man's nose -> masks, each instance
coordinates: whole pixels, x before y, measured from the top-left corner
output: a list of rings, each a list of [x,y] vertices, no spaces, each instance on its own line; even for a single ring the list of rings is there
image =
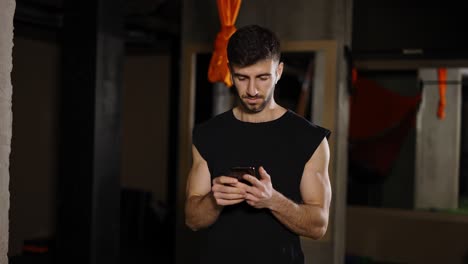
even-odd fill
[[[251,80],[248,85],[247,90],[246,92],[248,96],[256,96],[258,94],[258,90],[256,89],[255,82]]]

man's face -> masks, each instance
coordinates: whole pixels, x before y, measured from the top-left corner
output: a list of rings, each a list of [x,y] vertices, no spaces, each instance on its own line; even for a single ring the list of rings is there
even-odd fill
[[[241,104],[246,111],[252,113],[256,113],[260,112],[270,103],[273,98],[274,92],[274,88],[282,73],[283,67],[283,63],[270,59],[266,59],[249,66],[243,67],[239,67],[231,64],[231,74],[239,96]]]

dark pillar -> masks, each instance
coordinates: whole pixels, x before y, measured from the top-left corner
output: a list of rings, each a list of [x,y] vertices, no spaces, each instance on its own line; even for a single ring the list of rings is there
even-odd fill
[[[57,263],[75,263],[86,264],[119,263],[120,190],[121,142],[121,98],[124,49],[123,0],[75,1],[64,1],[63,53],[63,82],[61,90],[61,121],[60,155],[57,232]]]
[[[176,239],[175,239],[177,232],[176,230],[177,226],[177,191],[178,181],[176,175],[179,175],[178,166],[178,149],[179,147],[178,142],[179,128],[178,124],[179,120],[179,100],[180,92],[179,94],[180,84],[180,48],[180,37],[173,37],[171,40],[171,78],[170,101],[170,119],[169,136],[168,159],[168,194],[167,198],[168,204],[168,217],[169,229],[166,234],[170,252],[168,254],[170,263],[175,263],[176,255]]]
[[[461,132],[460,162],[460,170],[459,172],[460,176],[460,180],[459,184],[460,188],[459,193],[461,199],[460,202],[468,201],[468,92],[467,94],[468,88],[468,76],[462,76],[462,95]],[[460,207],[465,204],[459,204]]]

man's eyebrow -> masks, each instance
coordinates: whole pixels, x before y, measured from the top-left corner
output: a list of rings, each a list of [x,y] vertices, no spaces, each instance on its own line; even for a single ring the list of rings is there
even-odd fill
[[[270,73],[262,73],[264,74],[260,74],[256,76],[257,78],[260,77],[267,77],[273,75]]]
[[[239,77],[244,77],[248,78],[248,76],[243,74],[237,73],[233,73],[234,76]]]
[[[269,73],[261,73],[263,74],[259,74],[255,76],[256,78],[263,77],[271,76],[273,74]],[[238,77],[240,77],[251,78],[247,75],[246,75],[239,73],[233,73],[233,76]]]

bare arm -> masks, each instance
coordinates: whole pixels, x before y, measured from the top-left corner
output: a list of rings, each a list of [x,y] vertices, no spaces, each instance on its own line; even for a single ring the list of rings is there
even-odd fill
[[[187,180],[185,211],[185,219],[186,225],[194,231],[212,225],[217,219],[222,210],[223,206],[238,203],[244,200],[244,190],[235,187],[238,183],[237,179],[223,176],[215,178],[212,187],[210,178],[211,178],[207,163],[199,153],[195,146],[192,146],[193,160],[193,164]]]
[[[305,166],[300,186],[301,194],[304,204],[299,204],[295,203],[278,192],[271,187],[271,181],[270,177],[263,168],[259,170],[262,178],[259,182],[254,179],[247,176],[246,179],[253,183],[256,188],[248,188],[247,201],[249,204],[257,208],[269,208],[276,218],[293,232],[299,235],[317,239],[321,238],[325,234],[328,224],[329,210],[331,199],[331,189],[328,172],[329,156],[329,148],[327,140],[325,138]]]

